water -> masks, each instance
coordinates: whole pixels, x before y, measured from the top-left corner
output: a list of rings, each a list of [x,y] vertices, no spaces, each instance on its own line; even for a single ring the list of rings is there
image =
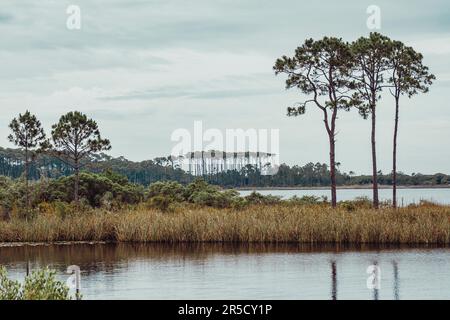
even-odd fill
[[[30,261],[32,269],[47,265],[58,270],[58,279],[65,280],[68,276],[63,273],[68,265],[75,264],[81,267],[81,286],[84,299],[335,299],[450,299],[450,248],[423,247],[419,248],[380,248],[366,247],[350,248],[331,246],[314,247],[306,245],[224,245],[220,244],[174,245],[152,244],[67,244],[63,245],[52,245],[0,247],[0,264],[5,265],[12,278],[22,279],[26,272],[26,260]],[[366,271],[371,264],[380,267],[380,289],[368,289],[366,281],[369,275]]]
[[[422,200],[432,201],[437,203],[450,205],[450,188],[417,188],[405,189],[397,189],[397,196],[399,205],[406,205],[420,202]],[[277,189],[269,190],[255,190],[263,195],[267,195],[269,194],[285,198],[289,198],[295,195],[299,197],[306,196],[315,196],[320,197],[325,196],[329,199],[331,199],[331,192],[327,189],[320,190],[316,189],[302,190],[281,190]],[[337,192],[338,201],[343,200],[351,200],[362,196],[372,198],[372,189],[338,189]],[[381,201],[392,201],[392,189],[379,189],[379,197]],[[239,192],[244,196],[251,193],[253,191],[243,190]]]

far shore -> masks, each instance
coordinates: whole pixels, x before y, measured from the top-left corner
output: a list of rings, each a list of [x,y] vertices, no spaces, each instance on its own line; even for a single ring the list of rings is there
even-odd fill
[[[295,187],[247,187],[233,188],[239,191],[251,191],[256,190],[254,191],[275,190],[328,190],[331,188],[328,186],[321,186],[299,187],[301,186]],[[450,189],[450,185],[406,185],[404,186],[397,186],[397,189]],[[349,189],[372,189],[372,185],[347,185],[343,186],[337,186],[338,191],[340,189],[344,190]],[[379,189],[392,189],[392,185],[379,185]]]

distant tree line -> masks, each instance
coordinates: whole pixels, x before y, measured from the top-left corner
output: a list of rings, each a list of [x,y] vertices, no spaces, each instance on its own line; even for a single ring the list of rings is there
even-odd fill
[[[238,171],[227,171],[212,175],[206,175],[202,178],[209,183],[227,188],[234,187],[322,187],[330,185],[330,173],[328,164],[316,163],[309,163],[302,166],[298,165],[290,166],[285,164],[281,165],[277,174],[272,176],[261,175],[260,171],[255,166],[249,165]],[[175,181],[185,185],[194,181],[196,177],[177,167],[172,165],[168,157],[161,157],[146,161],[136,162],[128,160],[123,157],[112,157],[102,153],[85,158],[84,171],[96,173],[101,173],[107,170],[118,173],[126,177],[132,183],[146,186],[158,181]],[[74,174],[74,169],[57,158],[44,154],[38,157],[29,167],[29,179],[38,180],[42,178],[57,178]],[[19,178],[23,175],[25,168],[23,161],[23,151],[18,149],[6,149],[0,147],[0,174],[15,179]],[[407,186],[422,185],[450,185],[450,175],[440,173],[432,174],[426,174],[414,173],[410,175],[399,172],[397,176],[398,184]],[[356,175],[352,172],[346,173],[337,169],[336,174],[337,186],[354,185],[367,185],[372,184],[372,175]],[[392,185],[392,174],[384,174],[379,172],[378,177],[381,185]]]

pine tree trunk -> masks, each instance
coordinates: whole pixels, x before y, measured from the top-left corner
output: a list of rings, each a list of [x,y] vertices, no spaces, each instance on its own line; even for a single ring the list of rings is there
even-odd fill
[[[377,209],[379,208],[378,185],[378,176],[376,152],[376,106],[375,101],[372,101],[372,111],[371,109],[372,123],[371,142],[372,150],[372,154],[373,178],[372,176],[373,182],[373,206],[376,210]]]
[[[397,171],[397,142],[398,132],[399,110],[399,97],[397,96],[395,100],[396,100],[395,122],[394,130],[393,147],[393,182],[392,180],[393,186],[393,207],[397,209]]]
[[[79,204],[79,168],[78,161],[75,161],[75,177],[74,194],[74,200],[76,204],[77,208],[78,208]]]
[[[29,185],[28,178],[29,174],[28,173],[29,169],[28,162],[28,147],[26,147],[25,150],[25,180],[26,198],[26,221],[28,221],[30,205],[29,196]]]
[[[329,136],[330,150],[330,172],[331,192],[331,204],[334,209],[337,205],[337,201],[336,180],[336,173],[335,152],[335,145],[334,132],[333,134]]]

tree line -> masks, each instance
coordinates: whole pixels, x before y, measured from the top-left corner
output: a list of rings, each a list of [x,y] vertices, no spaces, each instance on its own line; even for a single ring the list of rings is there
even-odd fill
[[[334,37],[325,37],[319,40],[308,39],[296,49],[293,57],[284,56],[278,59],[273,68],[276,74],[287,74],[286,89],[296,88],[306,96],[305,100],[287,110],[288,116],[296,116],[304,114],[308,105],[315,105],[323,114],[323,121],[329,139],[331,201],[333,208],[337,205],[336,184],[336,142],[338,114],[343,111],[357,110],[364,119],[371,119],[371,134],[370,138],[372,162],[373,208],[379,208],[378,188],[379,180],[377,165],[376,138],[376,123],[377,107],[383,92],[387,90],[394,98],[393,164],[392,175],[393,197],[393,206],[397,207],[397,145],[400,99],[403,96],[411,97],[421,92],[426,93],[435,77],[423,63],[423,56],[412,48],[379,33],[373,32],[367,37],[362,37],[350,43]]]
[[[73,169],[74,175],[74,194],[73,198],[77,206],[79,205],[79,175],[80,171],[85,165],[85,159],[94,154],[111,148],[109,140],[101,137],[97,124],[94,120],[90,119],[84,114],[78,111],[70,112],[60,117],[59,121],[52,126],[51,135],[49,139],[42,127],[41,123],[36,116],[27,111],[13,119],[9,125],[11,132],[7,139],[23,150],[23,159],[26,195],[26,208],[28,213],[30,209],[29,170],[30,164],[34,162],[37,156],[44,153],[54,157]]]
[[[318,162],[290,166],[283,163],[279,168],[278,173],[272,176],[262,175],[260,171],[256,166],[250,165],[246,166],[240,170],[231,170],[214,174],[208,174],[201,177],[206,182],[226,188],[240,188],[265,187],[269,188],[284,187],[324,187],[330,185],[330,170],[327,164]],[[160,157],[150,160],[135,162],[122,157],[113,157],[101,152],[83,160],[84,165],[83,170],[89,172],[101,174],[107,171],[111,171],[125,176],[130,183],[146,186],[158,181],[175,181],[185,185],[194,181],[197,177],[192,175],[171,163],[169,157]],[[29,164],[29,180],[50,179],[56,179],[74,174],[74,169],[49,154],[42,153]],[[24,173],[24,152],[19,149],[6,149],[0,147],[0,176],[5,176],[15,179],[20,178]],[[442,173],[428,174],[414,173],[410,175],[397,171],[397,181],[399,185],[410,186],[442,186],[450,184],[450,176]],[[372,175],[356,175],[353,171],[343,172],[339,169],[339,162],[336,169],[336,186],[368,185],[372,183]],[[379,183],[383,185],[392,185],[393,177],[392,173],[383,173],[379,171],[378,176]]]

